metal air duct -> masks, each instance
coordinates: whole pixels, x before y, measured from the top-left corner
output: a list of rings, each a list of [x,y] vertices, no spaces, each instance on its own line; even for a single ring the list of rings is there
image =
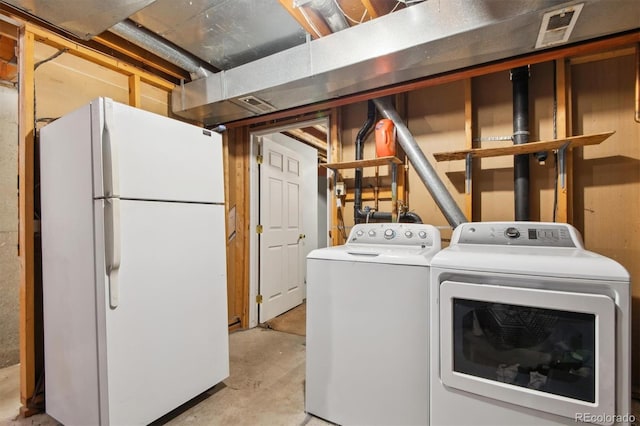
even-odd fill
[[[456,202],[446,188],[434,169],[429,162],[415,140],[413,136],[401,118],[387,98],[380,98],[373,101],[382,116],[392,120],[396,126],[397,140],[411,163],[450,225],[454,228],[463,223],[468,221],[464,214],[460,209]]]
[[[335,33],[184,85],[173,92],[172,109],[178,115],[212,125],[267,113],[250,109],[239,99],[251,95],[271,106],[277,111],[326,100],[533,52],[546,13],[576,6],[575,1],[541,0],[514,1],[494,0],[449,0],[445,1],[426,1]],[[622,1],[620,6],[612,7],[610,0],[583,0],[584,5],[567,42],[572,43],[639,28],[640,12],[634,0]]]
[[[125,20],[112,26],[109,31],[138,46],[139,46],[165,60],[189,72],[193,80],[206,77],[210,75],[203,66],[201,62],[172,46],[163,39],[139,27],[130,20]]]

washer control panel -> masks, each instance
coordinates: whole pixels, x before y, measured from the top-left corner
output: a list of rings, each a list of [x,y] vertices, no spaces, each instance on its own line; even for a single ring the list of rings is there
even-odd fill
[[[476,244],[509,245],[544,247],[582,247],[582,238],[576,229],[570,225],[559,223],[535,222],[472,222],[459,225],[453,233],[451,244]]]
[[[367,224],[358,224],[353,227],[350,233],[347,244],[368,244],[409,245],[421,247],[432,247],[435,243],[440,244],[440,233],[438,229],[431,225],[424,224],[404,223],[371,223]]]

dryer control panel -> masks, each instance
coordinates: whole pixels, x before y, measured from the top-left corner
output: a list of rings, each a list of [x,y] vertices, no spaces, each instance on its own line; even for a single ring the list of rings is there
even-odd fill
[[[511,245],[541,247],[560,247],[583,248],[582,238],[577,230],[570,224],[542,222],[472,222],[459,225],[452,236],[451,244],[476,244]]]
[[[352,229],[349,236],[347,244],[366,244],[389,245],[406,245],[422,247],[432,247],[436,244],[440,247],[440,233],[438,229],[431,225],[424,224],[404,223],[369,223],[367,224],[356,224]]]

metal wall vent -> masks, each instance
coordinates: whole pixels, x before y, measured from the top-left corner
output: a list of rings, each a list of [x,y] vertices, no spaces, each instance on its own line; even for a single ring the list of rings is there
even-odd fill
[[[272,105],[263,100],[251,95],[242,97],[238,98],[238,100],[244,107],[252,111],[260,114],[274,111],[277,109]]]
[[[574,28],[579,15],[585,3],[582,3],[545,13],[543,17],[535,48],[541,48],[551,46],[567,42]]]

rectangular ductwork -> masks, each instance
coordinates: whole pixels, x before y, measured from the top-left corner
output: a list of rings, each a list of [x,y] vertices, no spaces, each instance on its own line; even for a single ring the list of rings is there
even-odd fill
[[[444,1],[426,1],[368,22],[216,74],[206,78],[190,82],[174,90],[172,98],[173,111],[178,115],[212,125],[309,104],[528,53],[535,51],[541,28],[554,30],[548,26],[558,24],[560,30],[567,26],[567,41],[553,42],[553,47],[563,42],[572,43],[639,28],[640,8],[635,7],[634,1],[618,0],[613,8],[610,0],[586,0],[580,1],[534,0],[511,2],[500,0],[449,0]],[[567,25],[564,18],[552,18],[565,8],[572,12]],[[544,15],[553,12],[543,25]]]

